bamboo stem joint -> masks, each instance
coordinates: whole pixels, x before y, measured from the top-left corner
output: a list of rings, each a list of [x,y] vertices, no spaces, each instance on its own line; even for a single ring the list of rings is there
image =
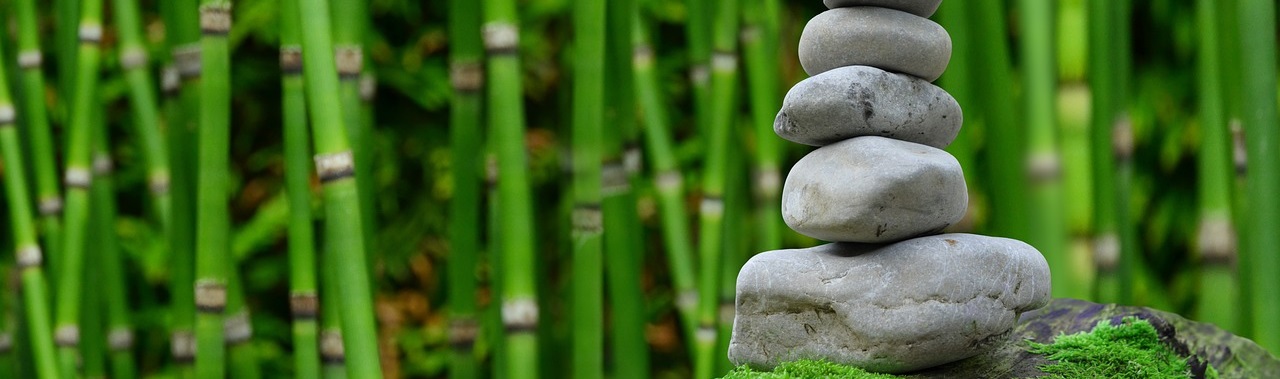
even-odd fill
[[[219,282],[204,280],[196,282],[195,291],[195,303],[197,311],[203,313],[221,313],[225,310],[227,299],[227,293],[225,284]]]
[[[201,33],[205,35],[216,36],[225,36],[230,31],[232,23],[231,8],[230,3],[214,3],[200,6],[200,23]]]

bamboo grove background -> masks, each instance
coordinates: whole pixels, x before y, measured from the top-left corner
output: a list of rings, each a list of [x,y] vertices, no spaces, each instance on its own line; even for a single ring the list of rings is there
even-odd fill
[[[774,137],[771,124],[787,88],[804,77],[796,59],[795,44],[806,21],[825,8],[817,0],[676,0],[236,0],[3,0],[0,46],[0,169],[4,290],[0,292],[0,377],[456,377],[713,377],[730,369],[725,356],[737,269],[753,252],[817,244],[781,224],[777,197],[788,166],[810,149]],[[1054,296],[1152,306],[1216,324],[1280,352],[1280,120],[1277,116],[1276,7],[1270,0],[948,0],[933,18],[950,32],[955,49],[941,85],[963,105],[966,124],[949,150],[965,166],[971,201],[967,218],[952,230],[1025,239],[1044,253],[1054,269]]]

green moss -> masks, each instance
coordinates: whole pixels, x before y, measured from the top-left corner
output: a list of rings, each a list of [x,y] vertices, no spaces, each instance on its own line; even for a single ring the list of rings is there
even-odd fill
[[[893,379],[902,377],[886,374],[870,373],[859,368],[824,361],[806,360],[795,361],[783,363],[770,372],[755,371],[745,366],[740,366],[721,379],[777,379],[808,378],[831,379],[837,378],[858,379]]]
[[[1120,325],[1112,326],[1108,320],[1100,321],[1091,332],[1057,336],[1052,344],[1031,343],[1031,352],[1045,355],[1056,363],[1039,367],[1045,372],[1051,374],[1048,378],[1190,378],[1190,371],[1186,360],[1161,343],[1154,327],[1146,321],[1132,317],[1125,317]]]

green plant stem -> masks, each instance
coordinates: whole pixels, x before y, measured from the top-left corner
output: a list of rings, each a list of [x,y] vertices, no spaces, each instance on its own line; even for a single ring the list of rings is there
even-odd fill
[[[341,313],[342,343],[348,376],[358,378],[376,378],[382,376],[374,317],[371,285],[365,252],[359,205],[359,190],[352,175],[355,169],[338,93],[338,73],[332,53],[329,10],[322,0],[297,0],[301,18],[303,58],[304,74],[310,118],[313,122],[313,144],[318,175],[323,185],[323,196],[325,207],[325,264],[333,269],[326,276],[325,288],[337,288],[335,301],[329,301],[329,306],[338,307]]]
[[[673,141],[667,110],[669,106],[662,97],[654,64],[653,49],[649,41],[648,31],[637,11],[631,18],[633,34],[633,65],[636,91],[649,163],[652,168],[661,224],[663,241],[675,296],[679,321],[686,338],[692,340],[695,334],[697,293],[694,273],[692,244],[684,197],[684,178],[672,147]]]
[[[692,87],[693,121],[694,129],[699,134],[704,134],[708,132],[711,124],[712,91],[711,86],[712,32],[713,8],[716,1],[698,0],[686,0],[687,13],[686,17],[685,34],[688,41],[688,75]]]
[[[230,269],[229,234],[230,223],[227,185],[230,145],[230,54],[227,38],[231,23],[231,2],[224,0],[202,0],[199,10],[201,27],[200,48],[201,85],[199,113],[196,183],[196,274],[194,283],[196,314],[196,353],[195,368],[197,377],[204,379],[223,378],[226,374],[226,340],[224,334],[224,318],[228,304],[228,273]]]
[[[974,77],[985,78],[987,90],[978,103],[985,114],[985,146],[989,197],[991,208],[990,233],[1001,236],[1026,240],[1029,224],[1027,178],[1024,162],[1026,138],[1023,128],[1018,122],[1014,102],[1007,100],[1013,98],[1013,72],[1011,68],[1004,9],[997,0],[981,0],[970,4],[975,7],[967,11],[973,47],[981,50],[967,52]]]
[[[61,378],[50,324],[49,293],[43,265],[44,255],[38,243],[30,206],[31,201],[24,172],[23,156],[15,125],[15,112],[10,95],[7,77],[0,74],[0,155],[5,165],[2,177],[9,215],[7,223],[10,228],[14,254],[21,280],[26,338],[34,360],[35,372],[40,379],[50,379]],[[0,61],[0,72],[5,72],[4,63]]]
[[[1097,288],[1099,300],[1106,302],[1124,302],[1130,292],[1131,278],[1128,273],[1121,230],[1127,212],[1124,208],[1120,166],[1118,162],[1121,149],[1117,149],[1113,136],[1124,132],[1124,124],[1116,121],[1120,102],[1120,75],[1115,63],[1116,56],[1120,55],[1117,44],[1116,18],[1120,16],[1114,9],[1114,2],[1094,0],[1089,3],[1089,23],[1090,53],[1089,72],[1092,100],[1091,151],[1092,155],[1095,205],[1094,231],[1094,259],[1097,270]]]
[[[782,154],[780,139],[773,132],[773,122],[778,108],[781,103],[780,73],[774,60],[778,50],[778,10],[780,6],[777,0],[755,0],[743,9],[742,51],[744,56],[755,142],[755,162],[753,188],[755,203],[754,219],[758,226],[755,249],[759,252],[780,249],[783,227],[780,203],[781,180],[780,165]]]
[[[235,265],[231,264],[227,272],[228,293],[226,313],[223,325],[223,332],[228,355],[229,377],[248,379],[258,379],[262,377],[257,351],[252,339],[253,333],[250,310],[245,301],[246,296],[243,282]]]
[[[483,30],[488,59],[486,83],[488,87],[488,105],[491,136],[497,156],[499,178],[497,202],[505,212],[501,218],[502,242],[499,247],[502,304],[505,333],[506,365],[501,371],[503,376],[511,379],[536,377],[538,373],[537,317],[538,313],[533,226],[533,213],[524,140],[525,124],[518,48],[519,30],[515,0],[487,0],[483,6]]]
[[[570,323],[574,326],[572,334],[572,372],[574,378],[597,378],[603,376],[604,329],[603,302],[603,224],[601,184],[604,110],[605,28],[606,9],[604,2],[592,0],[575,0],[573,4],[573,25],[574,33],[572,145],[573,181],[572,189],[574,201],[572,217],[572,310]]]
[[[731,134],[737,114],[734,110],[737,76],[737,45],[739,13],[737,0],[726,0],[718,3],[713,39],[714,54],[712,60],[711,87],[714,98],[707,144],[707,151],[702,190],[703,196],[699,214],[699,252],[701,260],[698,310],[697,315],[698,324],[694,342],[695,349],[694,374],[700,378],[712,377],[716,367],[716,349],[719,302],[725,236],[723,223],[724,211],[725,171],[737,154],[730,154]]]
[[[148,171],[148,181],[154,213],[162,229],[169,226],[172,204],[169,190],[171,186],[168,158],[165,145],[160,130],[160,119],[154,85],[149,69],[146,47],[141,35],[141,25],[137,0],[115,0],[112,4],[119,44],[120,64],[129,87],[129,94],[133,120],[134,132],[141,143],[141,152]]]
[[[178,376],[183,379],[194,378],[195,344],[194,328],[196,313],[193,286],[195,280],[196,146],[196,126],[200,103],[201,83],[198,10],[196,0],[177,0],[160,2],[167,32],[166,39],[177,80],[170,78],[166,85],[172,106],[168,128],[169,156],[171,171],[171,192],[172,212],[168,232],[172,318],[170,322],[170,345]]]
[[[478,151],[482,151],[483,106],[482,101],[483,79],[483,48],[480,36],[480,2],[472,0],[453,0],[449,3],[450,73],[454,94],[450,117],[451,159],[454,188],[450,205],[449,241],[450,251],[447,268],[451,355],[449,373],[451,378],[468,379],[480,377],[480,364],[474,351],[480,326],[477,305],[477,273],[481,242],[481,197],[483,193],[480,160],[475,158]]]
[[[57,83],[57,98],[54,111],[55,122],[67,127],[72,121],[74,80],[76,79],[78,63],[77,52],[79,44],[78,28],[81,23],[82,1],[74,0],[55,0],[53,5],[55,26],[54,35],[54,50],[56,59]]]
[[[1280,244],[1280,235],[1270,227],[1280,216],[1280,199],[1275,196],[1280,190],[1280,134],[1277,130],[1276,56],[1276,38],[1274,33],[1258,32],[1276,30],[1275,2],[1260,0],[1240,0],[1238,12],[1241,42],[1243,87],[1242,121],[1246,136],[1248,167],[1246,182],[1247,222],[1243,224],[1247,229],[1241,256],[1242,266],[1250,270],[1246,284],[1253,340],[1271,351],[1280,351],[1280,304],[1275,299],[1280,283],[1276,273],[1280,271],[1280,255],[1275,250]]]
[[[747,163],[744,159],[732,159],[727,162],[730,166],[726,171],[724,238],[724,257],[721,266],[721,284],[719,290],[717,315],[718,319],[715,370],[716,376],[728,372],[734,367],[727,358],[734,319],[736,314],[735,303],[737,274],[747,259],[751,247],[747,236],[751,236],[751,226],[746,221],[749,217],[749,207],[748,190],[750,186],[746,185]]]
[[[352,149],[355,162],[355,178],[360,194],[359,198],[365,251],[368,255],[371,266],[377,250],[375,242],[376,232],[376,211],[372,145],[372,125],[365,122],[365,111],[361,98],[361,77],[364,70],[364,38],[366,25],[369,21],[366,0],[329,0],[333,15],[332,24],[335,61],[339,79],[339,95],[343,111],[344,123]]]
[[[47,251],[56,254],[61,241],[61,225],[59,219],[63,202],[57,176],[57,169],[51,131],[45,99],[45,80],[41,64],[43,60],[39,40],[39,28],[34,0],[18,0],[13,3],[18,29],[17,39],[19,78],[22,87],[21,114],[31,148],[33,173],[35,183],[37,207],[43,243]]]
[[[317,320],[319,305],[316,274],[318,269],[316,264],[310,182],[310,150],[308,142],[309,131],[306,114],[306,102],[303,85],[298,4],[294,1],[282,1],[280,18],[281,34],[280,61],[282,73],[282,110],[286,197],[289,205],[288,246],[290,273],[290,306],[292,321],[295,377],[304,378],[320,378],[320,367]]]
[[[97,263],[90,266],[100,268],[96,271],[103,295],[96,305],[91,301],[85,302],[87,307],[95,306],[105,308],[105,347],[110,358],[111,378],[134,378],[138,375],[133,359],[134,330],[130,321],[124,258],[120,253],[115,226],[117,211],[114,196],[113,162],[109,154],[106,127],[99,127],[95,132],[94,182],[91,191],[92,216],[96,231],[94,241],[95,250],[94,259]],[[101,318],[85,315],[86,320]],[[89,296],[96,299],[100,297]]]
[[[976,96],[975,73],[970,63],[973,59],[968,54],[974,50],[968,13],[974,12],[971,6],[957,2],[942,2],[934,18],[946,29],[952,40],[952,55],[947,69],[936,84],[945,89],[962,107],[976,110],[980,98]],[[985,112],[971,112],[964,117],[964,124],[955,139],[946,149],[959,163],[961,167],[977,168],[976,159],[982,130],[981,117]],[[965,215],[958,225],[952,227],[957,232],[971,232],[979,222],[977,215],[984,209],[980,200],[984,192],[980,190],[982,179],[980,170],[974,170],[966,173],[969,200]]]

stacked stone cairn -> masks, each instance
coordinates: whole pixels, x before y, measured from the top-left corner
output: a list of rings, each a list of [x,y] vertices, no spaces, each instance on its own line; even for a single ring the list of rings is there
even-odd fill
[[[832,243],[811,248],[770,251],[756,255],[741,269],[737,281],[736,313],[728,356],[733,363],[768,370],[785,361],[817,359],[860,367],[875,372],[906,373],[975,356],[1007,341],[1020,313],[1044,306],[1050,298],[1049,265],[1036,249],[1018,240],[967,234],[937,234],[962,219],[969,199],[961,166],[944,148],[955,138],[963,121],[960,106],[947,92],[930,83],[943,73],[951,55],[950,35],[929,18],[942,0],[824,0],[829,9],[810,20],[802,33],[798,52],[802,67],[812,76],[794,86],[786,96],[773,128],[784,139],[818,147],[796,163],[785,180],[781,211],[788,226],[799,233]]]

